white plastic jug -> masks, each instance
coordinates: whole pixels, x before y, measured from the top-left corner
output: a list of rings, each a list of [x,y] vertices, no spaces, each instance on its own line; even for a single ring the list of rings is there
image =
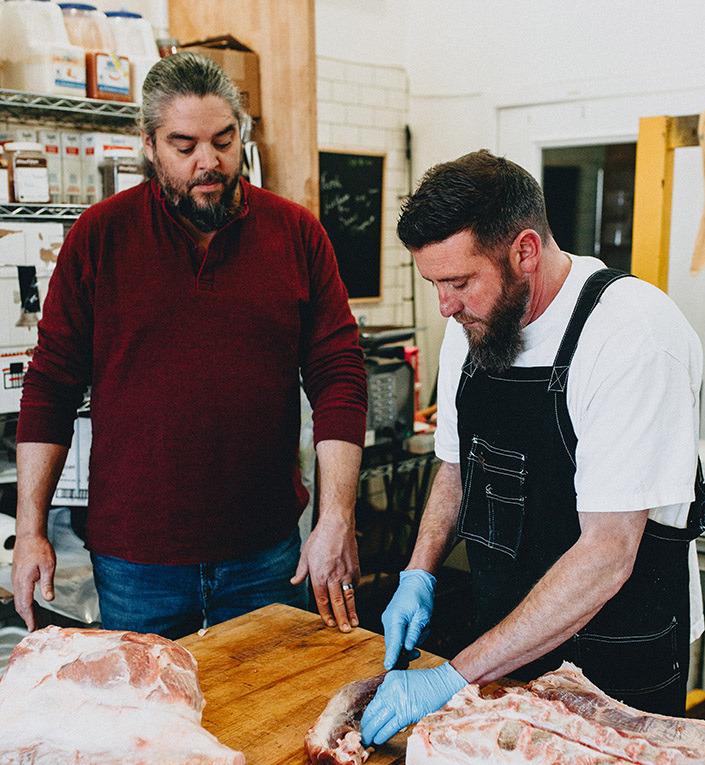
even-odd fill
[[[159,53],[153,33],[152,25],[138,13],[122,10],[105,12],[116,43],[118,54],[128,57],[130,61],[131,87],[133,98],[136,102],[141,103],[142,97],[142,86],[145,78],[150,69],[159,59]]]
[[[63,15],[63,22],[71,43],[79,46],[88,51],[110,51],[115,50],[115,41],[105,14],[94,6],[82,3],[59,3],[59,7]]]
[[[139,14],[128,11],[122,10],[118,11],[107,11],[106,15],[116,43],[118,53],[130,57],[150,57],[157,61],[159,57],[158,49],[153,34],[151,24]]]
[[[83,50],[70,44],[59,6],[51,0],[6,0],[2,5],[2,19],[0,25],[0,54],[4,60],[3,73],[3,86],[10,89],[49,94],[86,96],[85,57]]]
[[[2,24],[0,28],[0,51],[3,59],[9,62],[19,62],[27,58],[29,48],[35,50],[52,45],[69,46],[69,40],[64,26],[62,13],[58,5],[50,0],[6,0],[3,4]]]

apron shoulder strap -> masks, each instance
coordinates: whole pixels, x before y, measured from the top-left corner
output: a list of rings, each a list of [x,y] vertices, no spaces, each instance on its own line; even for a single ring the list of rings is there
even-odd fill
[[[579,338],[585,323],[604,292],[613,282],[624,277],[629,277],[633,275],[616,269],[605,268],[593,273],[586,281],[581,291],[555,357],[553,364],[548,388],[549,392],[565,393],[569,368],[578,343]]]

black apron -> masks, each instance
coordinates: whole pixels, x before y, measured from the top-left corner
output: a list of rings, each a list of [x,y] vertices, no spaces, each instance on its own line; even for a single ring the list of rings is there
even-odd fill
[[[503,372],[487,372],[474,367],[470,353],[463,368],[456,398],[463,493],[456,533],[466,541],[471,577],[472,641],[490,629],[512,611],[558,558],[576,542],[580,534],[574,486],[576,439],[567,408],[566,389],[569,367],[583,327],[603,291],[614,281],[628,274],[605,268],[592,275],[585,284],[564,335],[552,367],[513,367]],[[705,530],[702,478],[699,464],[696,499],[691,508],[688,528],[679,530],[648,520],[631,578],[585,627],[559,647],[511,674],[523,681],[557,668],[564,659],[573,662],[604,692],[642,710],[683,716],[689,659],[690,621],[688,543]]]

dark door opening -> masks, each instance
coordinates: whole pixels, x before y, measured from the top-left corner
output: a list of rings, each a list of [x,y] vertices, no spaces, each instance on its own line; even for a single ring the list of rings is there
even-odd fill
[[[550,148],[542,151],[542,179],[549,223],[559,246],[565,251],[580,255],[591,255],[601,258],[608,266],[629,272],[631,268],[631,250],[636,143]]]

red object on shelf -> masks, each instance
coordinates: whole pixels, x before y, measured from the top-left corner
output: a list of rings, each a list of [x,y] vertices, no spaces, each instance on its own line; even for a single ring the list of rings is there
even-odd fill
[[[414,411],[420,410],[420,388],[421,386],[419,374],[419,348],[416,346],[404,346],[404,357],[405,361],[409,362],[413,368],[414,372]]]

